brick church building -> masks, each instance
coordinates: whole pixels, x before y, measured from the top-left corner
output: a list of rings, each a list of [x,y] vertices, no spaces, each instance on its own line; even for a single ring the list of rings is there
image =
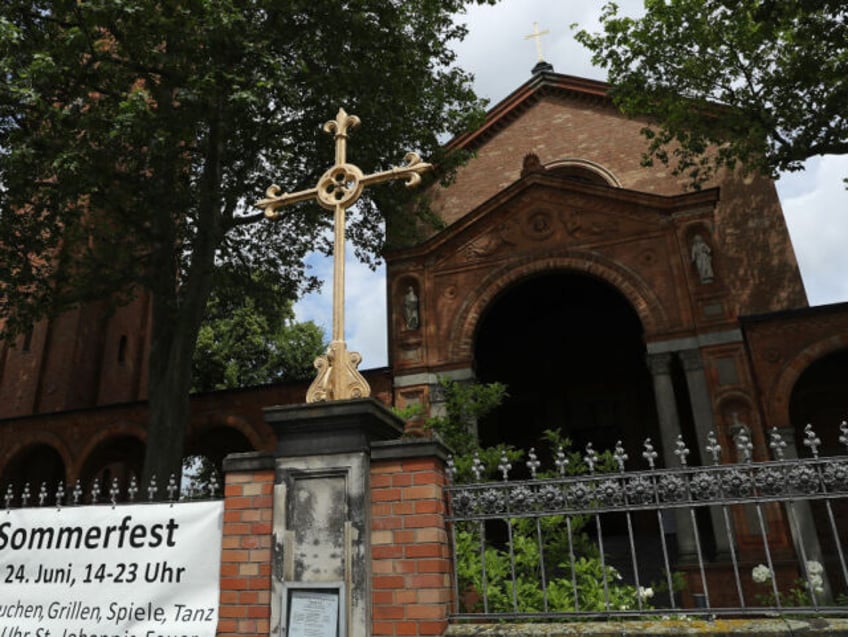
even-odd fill
[[[625,118],[614,107],[603,83],[555,73],[549,65],[539,64],[528,81],[491,109],[481,129],[449,142],[475,153],[450,187],[433,187],[428,195],[445,228],[421,228],[417,243],[387,253],[389,368],[363,371],[378,399],[390,405],[439,405],[439,377],[505,382],[510,396],[499,412],[478,425],[481,442],[505,441],[520,447],[536,446],[544,429],[559,429],[580,446],[590,441],[600,450],[622,439],[633,459],[646,436],[660,442],[667,462],[678,434],[702,457],[706,433],[714,430],[725,442],[745,428],[763,450],[763,434],[772,427],[799,433],[805,423],[813,423],[825,445],[823,453],[837,453],[838,424],[848,416],[848,303],[809,308],[774,184],[768,179],[726,173],[696,192],[662,166],[642,166],[642,122]],[[39,324],[0,351],[0,484],[83,482],[140,472],[145,444],[146,355],[149,344],[149,302],[144,297],[110,315],[94,304]],[[194,395],[186,450],[220,461],[227,452],[274,449],[274,435],[263,419],[263,406],[303,402],[307,384],[294,383]]]

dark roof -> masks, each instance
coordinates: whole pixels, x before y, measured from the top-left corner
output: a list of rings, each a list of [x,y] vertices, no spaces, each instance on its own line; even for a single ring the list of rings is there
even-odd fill
[[[837,303],[783,310],[757,314],[739,316],[740,323],[745,323],[750,324],[777,320],[792,319],[834,313],[848,313],[848,302]]]

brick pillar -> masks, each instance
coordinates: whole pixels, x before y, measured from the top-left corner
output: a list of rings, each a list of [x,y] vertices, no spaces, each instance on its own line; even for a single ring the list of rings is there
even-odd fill
[[[270,631],[273,494],[275,472],[273,455],[261,453],[232,454],[224,460],[225,490],[221,567],[219,619],[217,637],[268,637]]]
[[[445,520],[446,511],[444,494],[446,449],[439,442],[418,439],[372,443],[370,481],[371,501],[372,635],[410,636],[441,635],[446,631],[451,603],[451,559]]]

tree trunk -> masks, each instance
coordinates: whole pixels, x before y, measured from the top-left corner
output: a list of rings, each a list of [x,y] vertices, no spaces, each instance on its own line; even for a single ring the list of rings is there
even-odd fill
[[[198,190],[197,231],[191,250],[191,257],[184,280],[179,280],[176,255],[181,249],[174,220],[181,216],[164,208],[156,216],[157,232],[164,240],[160,241],[155,258],[161,266],[154,269],[158,273],[172,273],[173,277],[160,275],[151,285],[153,293],[152,333],[149,363],[149,423],[143,475],[144,488],[155,476],[157,488],[156,499],[177,495],[166,491],[171,475],[179,488],[184,450],[190,415],[189,395],[192,383],[192,360],[198,334],[210,292],[216,250],[223,237],[220,214],[220,162],[222,137],[218,121],[213,119],[207,142],[202,180]],[[175,178],[172,170],[169,176]]]

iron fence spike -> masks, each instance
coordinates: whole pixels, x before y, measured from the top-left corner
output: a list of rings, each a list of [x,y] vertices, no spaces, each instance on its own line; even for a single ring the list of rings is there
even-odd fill
[[[537,471],[541,464],[538,459],[535,452],[535,448],[531,448],[528,454],[528,460],[526,461],[526,465],[530,472],[532,479],[536,479],[537,475]]]
[[[821,445],[821,441],[814,431],[811,424],[809,422],[804,429],[805,438],[803,444],[809,448],[814,458],[819,458],[818,450]]]
[[[713,430],[707,433],[707,443],[706,450],[712,457],[713,461],[713,465],[717,465],[720,463],[721,451],[721,447],[717,439],[716,433]]]

